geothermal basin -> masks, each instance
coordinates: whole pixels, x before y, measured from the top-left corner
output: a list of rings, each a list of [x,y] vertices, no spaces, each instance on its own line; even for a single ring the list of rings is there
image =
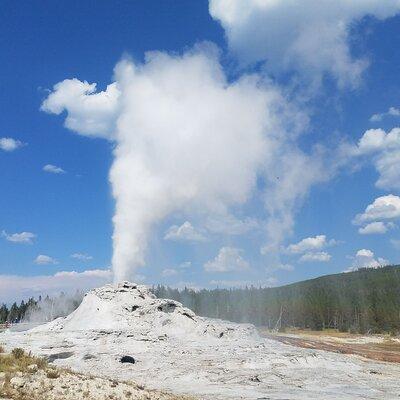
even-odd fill
[[[356,356],[330,353],[325,351],[298,348],[266,338],[261,338],[253,326],[199,317],[176,301],[156,298],[146,286],[125,282],[118,285],[108,285],[91,291],[85,296],[81,305],[71,314],[25,332],[6,331],[0,335],[0,341],[8,348],[21,347],[37,355],[46,357],[57,366],[68,367],[77,372],[124,381],[134,381],[152,389],[159,389],[178,394],[187,394],[203,399],[399,399],[400,365],[373,361]]]

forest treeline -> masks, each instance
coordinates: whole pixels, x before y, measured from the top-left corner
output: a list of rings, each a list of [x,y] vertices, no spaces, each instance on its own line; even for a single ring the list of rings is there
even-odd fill
[[[330,328],[346,331],[365,333],[400,332],[400,266],[389,266],[376,269],[363,269],[353,272],[331,275],[274,288],[264,288],[250,287],[242,289],[219,289],[194,291],[190,289],[178,290],[162,286],[154,287],[154,293],[159,297],[171,298],[181,302],[199,315],[230,320],[236,322],[247,322],[273,329],[283,329],[287,327],[309,328],[315,330]]]
[[[40,295],[38,299],[31,298],[27,301],[22,300],[18,305],[15,301],[10,307],[5,304],[0,306],[0,324],[24,322],[34,322],[36,323],[47,322],[59,317],[67,315],[76,309],[80,304],[84,296],[82,292],[78,291],[73,295],[67,295],[63,293],[56,297],[47,296],[43,298]]]
[[[4,303],[0,308],[0,324],[3,324],[7,322],[17,322],[21,321],[24,317],[28,309],[35,308],[38,302],[31,297],[26,303],[23,299],[19,305],[15,302],[9,307]]]
[[[389,266],[376,269],[363,269],[353,272],[331,275],[274,288],[249,287],[242,289],[205,289],[198,291],[186,288],[182,290],[157,285],[152,289],[157,297],[173,299],[179,301],[199,315],[214,318],[226,319],[235,322],[247,322],[273,329],[284,329],[288,327],[306,328],[317,330],[329,328],[362,333],[400,332],[400,266]],[[43,322],[72,312],[80,303],[83,297],[82,293],[77,292],[73,297],[62,295],[56,298],[47,297],[36,300],[32,298],[19,304],[14,303],[10,308],[3,304],[0,308],[0,323],[26,320]]]

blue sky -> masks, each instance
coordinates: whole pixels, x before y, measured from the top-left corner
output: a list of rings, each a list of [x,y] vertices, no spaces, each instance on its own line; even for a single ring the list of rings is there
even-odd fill
[[[400,174],[395,171],[400,160],[399,107],[400,8],[395,1],[341,8],[330,4],[317,9],[311,0],[302,8],[295,2],[287,9],[284,2],[254,1],[243,12],[240,0],[234,8],[226,1],[185,1],[149,1],[144,2],[46,1],[39,5],[26,1],[1,3],[0,46],[3,61],[0,65],[0,192],[0,301],[45,292],[93,286],[112,279],[111,264],[121,273],[117,276],[152,283],[199,287],[255,285],[278,285],[364,266],[372,267],[384,263],[399,263]],[[168,189],[147,188],[146,174],[125,174],[118,170],[110,182],[109,171],[115,161],[133,163],[143,155],[138,149],[159,120],[153,144],[156,156],[143,153],[151,180]],[[116,81],[121,104],[86,108],[83,102],[94,94],[86,89],[77,97],[71,92],[82,82],[97,83],[97,91],[111,95],[106,86]],[[175,124],[188,126],[198,142],[181,148],[182,136],[173,139]],[[149,100],[140,88],[149,81],[157,87],[172,86]],[[162,107],[182,107],[186,119],[170,121]],[[155,192],[166,200],[148,199],[149,210],[136,200]],[[112,133],[86,127],[99,121],[111,125]],[[126,143],[134,149],[125,162],[117,153]],[[235,164],[235,144],[242,143],[245,156]],[[197,150],[209,155],[211,172],[197,172],[208,167]],[[53,85],[75,77],[71,87],[58,89]],[[250,73],[257,82],[236,86]],[[125,60],[120,73],[112,71],[120,60]],[[152,62],[145,54],[150,51],[159,51]],[[198,137],[195,127],[211,129]],[[114,214],[121,217],[116,229],[113,223]],[[198,101],[198,111],[187,108]],[[143,214],[151,214],[140,227]],[[137,255],[131,252],[139,242]],[[278,144],[272,149],[271,136]],[[181,92],[187,101],[180,103]],[[138,72],[127,71],[132,65]],[[171,196],[171,191],[184,194]]]

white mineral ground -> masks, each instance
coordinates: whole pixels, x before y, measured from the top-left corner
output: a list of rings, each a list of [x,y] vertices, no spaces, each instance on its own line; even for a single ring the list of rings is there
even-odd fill
[[[400,365],[373,361],[354,356],[294,347],[258,336],[255,328],[251,325],[236,324],[199,317],[176,301],[155,298],[145,286],[124,283],[117,286],[109,285],[89,292],[78,309],[68,316],[25,332],[13,332],[7,331],[0,335],[0,341],[9,348],[20,347],[30,350],[36,355],[50,357],[56,366],[68,367],[78,372],[125,381],[134,381],[152,389],[159,389],[178,394],[188,394],[207,399],[400,399]],[[125,354],[132,357],[137,361],[133,364],[119,362]]]

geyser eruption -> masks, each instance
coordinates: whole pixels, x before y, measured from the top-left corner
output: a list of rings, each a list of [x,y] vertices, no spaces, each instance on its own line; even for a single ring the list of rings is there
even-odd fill
[[[110,179],[116,204],[115,208],[113,241],[114,249],[112,263],[116,282],[131,278],[136,267],[143,265],[149,233],[155,225],[174,212],[201,215],[227,215],[230,206],[245,203],[257,190],[257,177],[262,174],[264,189],[275,190],[278,166],[277,157],[285,153],[284,171],[280,171],[280,182],[291,187],[289,201],[276,194],[267,206],[273,211],[273,201],[279,202],[279,212],[285,217],[284,207],[291,207],[298,193],[303,193],[303,189],[297,190],[300,182],[287,182],[285,177],[293,179],[289,159],[308,158],[295,147],[294,140],[304,125],[304,116],[289,105],[277,89],[257,75],[245,75],[233,82],[229,82],[219,62],[217,49],[207,43],[179,56],[156,52],[148,53],[142,65],[126,59],[118,63],[114,72],[114,82],[103,91],[96,93],[96,85],[74,79],[59,82],[43,103],[42,110],[57,114],[67,111],[66,127],[82,135],[103,137],[115,142],[114,160],[110,173]],[[291,229],[281,225],[279,229]]]

